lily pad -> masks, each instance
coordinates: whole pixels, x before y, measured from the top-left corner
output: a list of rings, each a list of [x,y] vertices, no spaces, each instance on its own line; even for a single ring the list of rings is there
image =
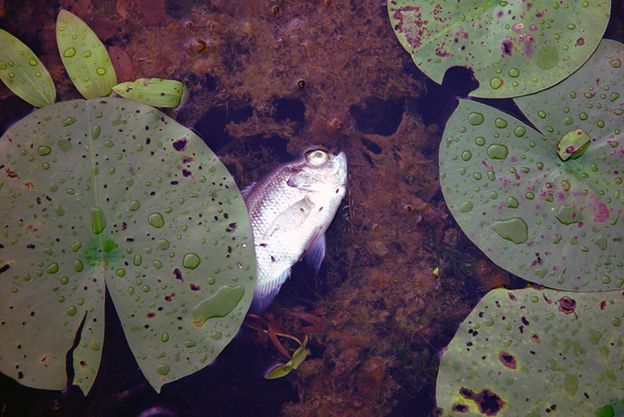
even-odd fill
[[[456,416],[466,417],[503,415],[513,417],[534,417],[551,415],[568,416],[618,416],[623,410],[624,388],[624,298],[621,292],[591,293],[577,293],[527,288],[513,291],[497,288],[486,295],[462,324],[441,359],[436,390],[437,403],[445,417]]]
[[[180,81],[156,78],[143,78],[118,84],[113,87],[113,91],[123,97],[132,100],[157,107],[166,108],[174,108],[180,105],[185,89],[184,85]]]
[[[56,96],[56,90],[52,79],[46,68],[32,50],[18,39],[4,30],[0,29],[0,80],[5,83],[11,91],[30,104],[36,107],[42,107],[54,103]]]
[[[110,294],[131,349],[146,378],[155,389],[204,367],[213,360],[235,335],[250,304],[255,284],[255,257],[247,212],[238,188],[224,166],[198,136],[154,108],[122,99],[111,98],[63,102],[42,108],[16,123],[0,139],[0,330],[5,337],[0,347],[0,370],[26,386],[59,390],[66,386],[65,358],[78,332],[78,344],[73,353],[74,383],[88,393],[98,370],[103,342],[105,289]]]
[[[548,90],[516,101],[540,132],[506,114],[486,105],[463,99],[446,126],[440,152],[440,167],[442,190],[451,212],[468,237],[496,263],[514,274],[549,287],[577,291],[605,291],[624,287],[624,135],[621,131],[624,119],[624,69],[619,63],[624,61],[624,46],[618,42],[605,40],[590,61],[571,77]]]
[[[61,10],[57,18],[56,35],[59,52],[67,72],[75,86],[83,97],[88,99],[107,96],[111,93],[113,86],[117,84],[116,74],[107,51],[105,47],[94,32],[89,28],[87,24],[74,14],[65,10]]]
[[[416,65],[429,77],[441,85],[446,69],[455,66],[464,66],[472,69],[480,85],[471,95],[478,97],[515,97],[540,91],[553,85],[566,78],[586,62],[596,48],[606,28],[610,13],[610,0],[554,2],[549,0],[521,1],[494,1],[472,0],[468,1],[442,0],[425,2],[417,0],[389,0],[387,4],[392,27],[400,42],[411,55]]]

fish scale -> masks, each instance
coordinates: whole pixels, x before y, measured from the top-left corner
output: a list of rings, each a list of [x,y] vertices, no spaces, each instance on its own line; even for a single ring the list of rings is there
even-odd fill
[[[313,260],[319,264],[324,254],[324,233],[329,226],[345,194],[347,166],[344,153],[333,155],[321,150],[313,150],[308,152],[300,159],[277,167],[266,176],[243,191],[249,214],[254,235],[256,255],[258,267],[257,284],[251,309],[257,312],[266,309],[290,274],[291,267],[302,258],[306,251],[314,253],[321,258]],[[308,160],[312,154],[321,159],[325,154],[328,160],[316,166]]]

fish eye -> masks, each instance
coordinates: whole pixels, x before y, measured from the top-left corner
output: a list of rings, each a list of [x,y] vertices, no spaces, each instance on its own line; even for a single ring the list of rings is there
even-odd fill
[[[322,150],[314,150],[307,153],[306,154],[306,159],[310,164],[314,166],[318,166],[321,165],[329,160],[329,156],[328,156],[327,152],[326,152]]]

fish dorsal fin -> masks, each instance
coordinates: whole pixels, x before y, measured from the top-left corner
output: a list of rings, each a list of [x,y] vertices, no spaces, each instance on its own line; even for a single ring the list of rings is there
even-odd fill
[[[291,272],[291,268],[288,268],[276,277],[267,281],[266,283],[262,284],[259,281],[254,292],[252,303],[250,309],[251,312],[259,313],[265,310],[272,302],[277,295],[282,285],[289,277]]]
[[[259,241],[264,241],[268,239],[277,232],[281,230],[286,231],[301,226],[310,215],[315,206],[315,205],[307,196],[296,202],[283,212],[278,215],[267,230],[265,234]]]
[[[310,243],[309,248],[304,257],[304,261],[311,266],[316,274],[318,274],[321,265],[325,256],[326,247],[325,234],[321,233],[315,237],[313,241]]]
[[[240,192],[244,199],[246,198],[249,193],[256,183],[257,182],[253,182],[249,184],[241,189],[240,188]]]

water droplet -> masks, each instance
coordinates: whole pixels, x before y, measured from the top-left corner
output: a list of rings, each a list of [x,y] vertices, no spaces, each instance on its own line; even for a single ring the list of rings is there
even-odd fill
[[[199,256],[197,254],[193,253],[188,253],[184,255],[183,260],[183,266],[188,269],[194,269],[198,267],[201,261]]]
[[[563,180],[562,179],[561,184],[564,190],[570,190],[571,186],[568,180]]]
[[[91,131],[91,137],[93,140],[97,140],[99,137],[101,133],[101,129],[100,126],[97,125],[93,127]]]
[[[69,280],[70,279],[66,276],[65,276],[61,278],[60,281],[61,284],[64,285],[68,284]]]
[[[74,253],[75,252],[79,251],[82,245],[82,242],[78,241],[77,241],[72,244],[71,249]]]
[[[11,79],[15,78],[15,73],[11,72],[8,73],[8,74]]]
[[[70,47],[63,52],[63,56],[69,58],[74,57],[76,54],[76,50],[74,47]]]
[[[514,129],[514,135],[517,137],[523,137],[526,133],[526,128],[522,126],[519,126]]]
[[[535,198],[535,194],[532,192],[527,192],[525,195],[525,197],[529,200],[533,200]]]
[[[482,178],[482,174],[480,173],[474,173],[473,176],[473,178],[477,180],[481,180]]]
[[[492,89],[498,89],[504,84],[504,80],[499,77],[493,77],[490,81],[490,85]]]
[[[29,61],[29,65],[34,66],[36,66],[37,65],[37,61],[34,59],[30,59]]]
[[[500,144],[491,144],[487,149],[487,153],[490,158],[497,160],[502,160],[506,158],[508,154],[508,149],[506,145]]]
[[[520,75],[520,71],[516,68],[511,68],[510,70],[509,68],[508,75],[511,77],[516,78]]]
[[[214,340],[218,340],[222,339],[222,335],[223,336],[221,332],[215,330],[209,337]]]
[[[568,29],[570,30],[574,30],[576,27],[577,26],[573,23],[569,23],[567,26]]]
[[[142,262],[142,256],[138,254],[134,257],[133,262],[133,264],[136,266],[140,266]]]
[[[38,153],[40,156],[44,156],[48,155],[52,152],[52,148],[49,146],[42,145],[44,146],[38,146]]]
[[[165,239],[160,239],[158,243],[160,249],[165,250],[169,248],[170,246],[170,245],[169,241]]]
[[[153,263],[154,267],[158,270],[162,269],[163,265],[161,261],[157,260],[153,261]]]
[[[54,213],[59,217],[63,217],[65,214],[65,208],[61,203],[54,208]]]
[[[490,171],[487,172],[487,176],[490,181],[494,181],[496,177],[495,176],[495,172],[490,170]]]
[[[160,213],[156,212],[152,213],[148,216],[148,222],[152,227],[157,228],[161,228],[163,227],[165,222],[163,217]]]
[[[461,204],[460,209],[461,212],[464,213],[470,212],[473,208],[473,203],[470,201],[466,201]]]
[[[482,113],[474,112],[472,112],[468,114],[467,119],[468,123],[472,125],[481,125],[484,121],[484,117]]]
[[[526,223],[522,218],[515,217],[509,219],[496,221],[492,226],[495,232],[502,238],[517,244],[525,243],[528,239],[528,227]]]
[[[77,308],[73,305],[69,307],[66,312],[68,316],[75,316],[77,313]]]
[[[475,139],[475,144],[479,146],[483,146],[486,142],[485,138],[481,136],[480,136]]]
[[[238,305],[244,294],[244,289],[239,286],[223,286],[216,291],[212,296],[201,301],[192,309],[193,323],[196,326],[203,326],[206,321],[212,318],[219,318],[224,317],[227,315]]]
[[[46,268],[46,272],[50,274],[54,274],[58,272],[59,271],[59,267],[58,263],[54,262],[53,262]]]
[[[193,340],[188,340],[184,341],[184,346],[187,348],[191,348],[196,346],[196,342]]]
[[[126,270],[122,268],[118,268],[116,271],[116,275],[121,278],[125,277],[126,273]]]
[[[573,120],[572,117],[568,117],[570,116],[566,117],[563,121],[564,125],[568,126],[572,124],[573,124]]]
[[[605,122],[602,120],[598,120],[597,122],[597,126],[600,128],[604,128],[605,126]]]
[[[616,58],[611,61],[611,65],[613,68],[617,68],[621,67],[622,63],[622,61],[618,58]]]
[[[576,206],[568,205],[562,205],[558,210],[555,216],[562,224],[567,225],[578,223],[582,221],[582,213],[578,210]]]
[[[129,211],[135,211],[139,210],[141,206],[140,202],[136,200],[132,200],[130,203],[129,207]]]
[[[80,272],[83,271],[84,267],[84,265],[81,260],[76,260],[74,263],[74,269],[76,272]]]
[[[519,204],[519,203],[517,199],[513,197],[509,197],[507,201],[507,207],[510,208],[518,208]]]
[[[63,120],[62,125],[65,127],[67,127],[74,124],[76,121],[76,119],[70,116]]]
[[[495,126],[498,128],[506,128],[508,124],[506,120],[501,118],[497,118],[495,121]]]
[[[579,115],[579,119],[584,121],[588,119],[588,114],[585,112],[581,112]]]
[[[469,151],[464,151],[461,155],[462,160],[467,161],[469,161],[471,159],[472,155],[473,154]]]
[[[107,223],[106,218],[101,208],[97,207],[93,207],[91,210],[91,226],[93,234],[98,234],[102,232],[105,228]]]
[[[141,291],[145,293],[148,293],[151,289],[149,285],[144,285],[141,287]]]
[[[159,375],[165,376],[169,374],[170,370],[170,366],[165,364],[161,364],[157,366],[157,371]]]
[[[542,111],[538,111],[538,117],[542,118],[542,119],[546,118],[547,115],[546,112]]]
[[[107,72],[105,68],[101,68],[101,67],[96,69],[96,73],[101,76],[105,75]]]

